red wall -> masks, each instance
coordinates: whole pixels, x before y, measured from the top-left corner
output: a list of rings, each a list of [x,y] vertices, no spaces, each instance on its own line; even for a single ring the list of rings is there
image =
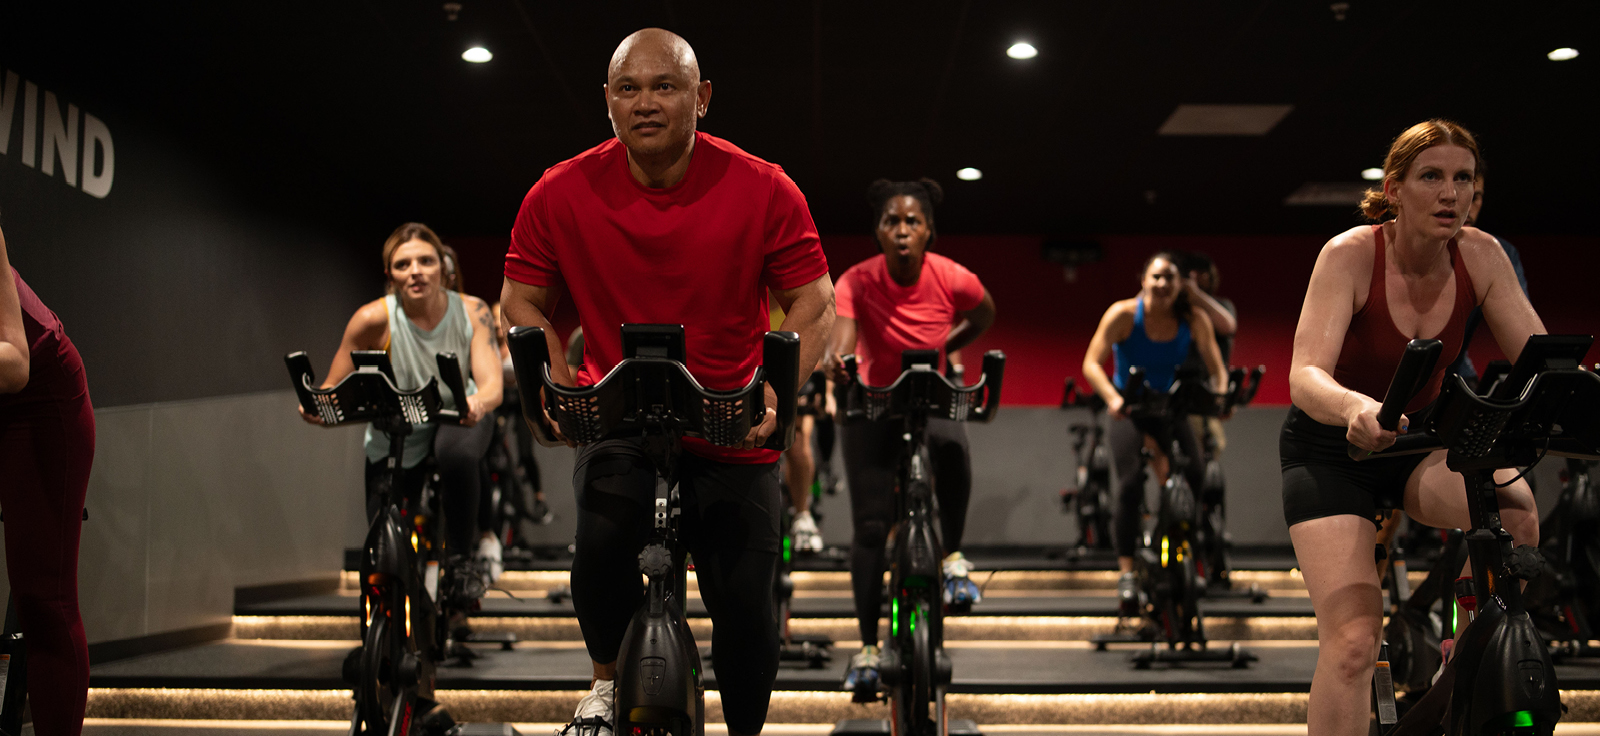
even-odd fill
[[[1264,404],[1288,404],[1287,374],[1294,331],[1310,272],[1325,238],[1306,236],[1099,236],[1105,255],[1103,262],[1079,269],[1075,282],[1067,282],[1060,267],[1040,259],[1038,236],[946,236],[940,236],[935,249],[972,269],[993,293],[999,311],[995,326],[966,351],[968,364],[975,366],[982,351],[999,348],[1008,354],[1005,402],[1014,405],[1057,405],[1065,376],[1081,376],[1081,360],[1100,316],[1111,302],[1137,293],[1137,274],[1145,258],[1162,249],[1197,250],[1212,255],[1223,274],[1221,293],[1234,301],[1239,311],[1240,330],[1232,358],[1236,365],[1264,364],[1268,368],[1257,402]],[[1510,237],[1522,253],[1534,305],[1551,333],[1600,333],[1600,309],[1595,298],[1600,237]],[[447,240],[461,252],[470,292],[496,301],[507,238],[454,238]],[[870,236],[824,236],[823,240],[833,275],[878,252]],[[1480,330],[1471,352],[1479,366],[1500,354],[1487,330]],[[558,309],[555,324],[564,333],[577,324],[572,309]]]

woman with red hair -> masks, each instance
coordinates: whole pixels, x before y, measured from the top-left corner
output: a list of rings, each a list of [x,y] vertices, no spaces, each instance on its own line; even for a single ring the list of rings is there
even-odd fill
[[[1382,619],[1380,583],[1373,561],[1378,519],[1390,509],[1403,509],[1422,524],[1446,528],[1470,527],[1463,479],[1445,466],[1445,452],[1352,461],[1346,443],[1374,452],[1389,447],[1398,435],[1377,424],[1379,406],[1409,340],[1432,337],[1444,342],[1444,356],[1459,353],[1468,314],[1478,305],[1505,355],[1515,360],[1529,336],[1545,329],[1524,295],[1507,256],[1491,235],[1465,225],[1481,163],[1476,139],[1459,124],[1434,119],[1410,127],[1394,140],[1386,159],[1381,190],[1368,192],[1361,208],[1376,224],[1348,230],[1326,243],[1314,266],[1295,337],[1290,383],[1293,404],[1279,436],[1285,518],[1317,619],[1319,652],[1308,708],[1309,735],[1366,734],[1369,726],[1369,687],[1379,646]],[[1538,544],[1538,516],[1529,485],[1519,480],[1498,491],[1503,523],[1519,544]],[[1447,361],[1441,361],[1401,418],[1399,431],[1426,412],[1438,395]],[[1499,471],[1497,481],[1509,483],[1515,471]]]

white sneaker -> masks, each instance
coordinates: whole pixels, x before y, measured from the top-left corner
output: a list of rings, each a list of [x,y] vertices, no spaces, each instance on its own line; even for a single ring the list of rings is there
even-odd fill
[[[481,537],[475,559],[476,563],[484,578],[486,586],[491,585],[502,576],[504,569],[502,554],[502,546],[498,538],[494,534]]]
[[[812,554],[819,553],[823,550],[823,544],[818,527],[809,511],[805,511],[796,515],[791,527],[791,533],[794,551],[798,553]]]
[[[610,720],[613,715],[615,694],[614,690],[615,684],[613,680],[595,680],[591,690],[580,700],[573,721],[555,732],[555,736],[613,736],[613,725]]]

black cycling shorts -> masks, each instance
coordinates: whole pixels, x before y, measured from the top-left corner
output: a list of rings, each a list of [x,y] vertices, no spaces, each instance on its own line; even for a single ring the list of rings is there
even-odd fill
[[[1319,423],[1297,407],[1291,407],[1280,434],[1280,459],[1283,481],[1283,502],[1285,519],[1288,525],[1320,518],[1348,514],[1361,516],[1381,526],[1380,511],[1403,508],[1405,486],[1415,469],[1430,453],[1372,458],[1358,462],[1348,456],[1347,427]],[[1431,406],[1410,416],[1413,424],[1419,424],[1424,413],[1431,410]]]

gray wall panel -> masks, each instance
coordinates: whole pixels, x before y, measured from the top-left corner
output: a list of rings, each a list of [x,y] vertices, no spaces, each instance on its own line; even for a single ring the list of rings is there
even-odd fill
[[[80,605],[90,643],[118,640],[224,622],[232,615],[234,589],[238,587],[329,577],[339,571],[345,547],[360,544],[363,529],[361,428],[322,429],[303,424],[293,412],[293,392],[287,391],[98,410],[96,457],[86,504],[90,512],[80,548]]]

